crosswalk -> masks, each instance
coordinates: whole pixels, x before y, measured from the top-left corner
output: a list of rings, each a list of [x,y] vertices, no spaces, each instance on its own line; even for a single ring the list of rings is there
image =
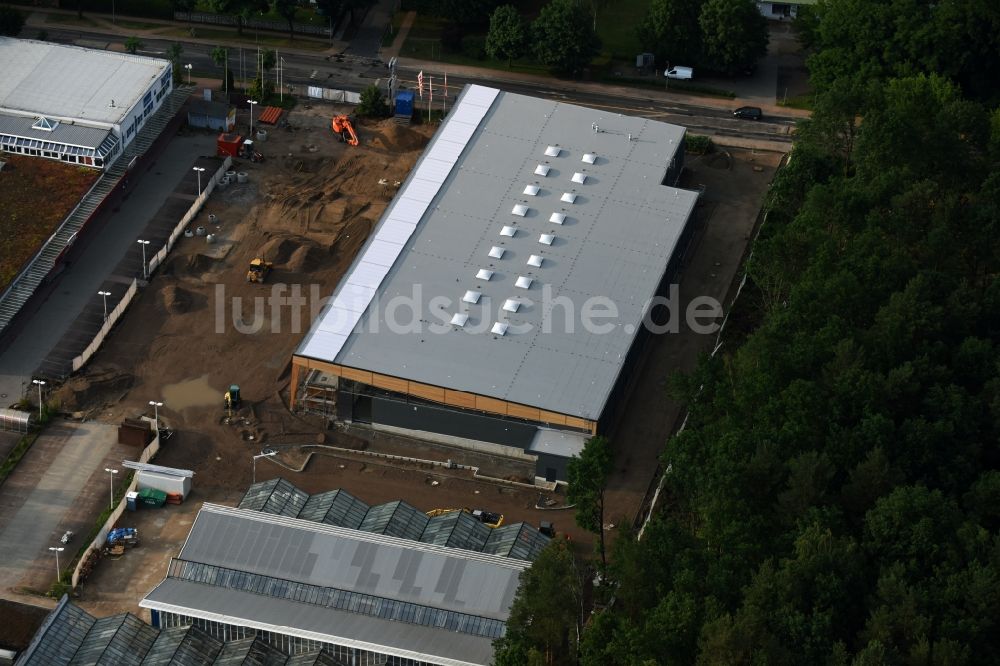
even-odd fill
[[[52,271],[60,257],[75,240],[76,236],[104,200],[120,182],[132,160],[145,153],[195,90],[190,86],[178,86],[164,102],[159,109],[146,123],[115,163],[105,170],[95,185],[64,222],[57,232],[47,241],[40,251],[0,297],[0,335],[4,331],[46,277]]]

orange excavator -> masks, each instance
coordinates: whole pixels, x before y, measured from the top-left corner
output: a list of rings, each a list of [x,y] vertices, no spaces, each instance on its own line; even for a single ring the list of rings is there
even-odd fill
[[[340,136],[341,140],[353,146],[359,146],[359,139],[355,131],[351,118],[346,115],[340,115],[332,117],[331,128],[334,133]]]

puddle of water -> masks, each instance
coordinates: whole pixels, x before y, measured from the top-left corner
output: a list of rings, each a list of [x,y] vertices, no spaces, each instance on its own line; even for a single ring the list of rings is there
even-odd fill
[[[168,385],[163,387],[163,402],[170,408],[174,410],[181,410],[191,407],[202,407],[222,404],[224,391],[211,387],[208,382],[208,373],[199,377]]]

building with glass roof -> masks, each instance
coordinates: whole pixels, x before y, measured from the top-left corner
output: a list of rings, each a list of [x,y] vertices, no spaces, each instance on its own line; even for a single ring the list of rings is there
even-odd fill
[[[218,641],[253,640],[296,658],[323,650],[359,666],[490,665],[494,640],[504,635],[510,608],[523,570],[530,566],[530,549],[548,542],[522,538],[532,530],[519,524],[485,533],[462,518],[428,517],[400,500],[369,508],[360,516],[362,503],[341,490],[304,497],[291,483],[279,479],[254,485],[246,495],[241,508],[203,505],[179,554],[171,560],[165,578],[139,604],[150,611],[153,628],[162,633],[191,625]],[[293,501],[311,520],[293,517],[288,513]],[[223,663],[228,650],[238,649],[228,644],[211,663]],[[338,526],[336,514],[362,529]],[[141,639],[154,644],[160,639],[148,633]],[[89,636],[91,626],[78,629]],[[451,547],[449,541],[471,547]]]
[[[67,666],[93,664],[105,664],[112,666],[259,666],[264,664],[278,666],[344,666],[362,664],[350,650],[324,647],[291,655],[249,631],[223,639],[210,635],[194,623],[165,629],[152,628],[130,613],[98,619],[71,603],[65,595],[36,633],[30,645],[17,659],[16,666]]]
[[[39,41],[0,37],[0,126],[0,151],[42,157],[102,169],[114,162],[172,90],[172,71],[170,62],[166,60]]]
[[[455,445],[536,460],[536,474],[552,481],[565,478],[565,463],[591,435],[608,432],[622,409],[646,340],[667,310],[655,307],[656,297],[667,296],[692,233],[690,221],[698,194],[676,187],[683,165],[685,129],[677,125],[472,85],[466,87],[292,357],[292,401],[296,408],[324,412],[329,418]]]

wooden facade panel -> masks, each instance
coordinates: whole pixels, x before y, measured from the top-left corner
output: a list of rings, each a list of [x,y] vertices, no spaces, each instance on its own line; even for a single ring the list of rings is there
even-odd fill
[[[342,366],[337,365],[330,363],[297,356],[293,358],[293,365],[303,367],[311,370],[315,369],[334,376],[342,376]]]
[[[391,376],[373,373],[372,380],[372,385],[383,389],[405,394],[409,393],[410,387],[410,381]]]
[[[441,403],[445,403],[445,391],[443,388],[417,383],[419,382],[409,382],[409,393],[414,396]]]
[[[341,376],[347,379],[368,384],[372,384],[372,372],[355,369],[353,368],[343,367]]]
[[[479,395],[476,395],[476,401],[475,408],[481,410],[503,415],[507,414],[508,403],[504,401]]]
[[[456,391],[445,389],[445,401],[447,405],[463,408],[474,409],[476,406],[476,395],[474,394]]]
[[[596,423],[592,421],[581,419],[576,417],[566,416],[566,425],[570,427],[581,429],[592,433],[596,433]]]
[[[512,417],[536,421],[540,421],[540,410],[537,408],[530,407],[513,403],[507,403],[507,414]]]
[[[558,413],[541,410],[539,412],[539,420],[542,422],[557,425],[566,425],[566,416]]]

